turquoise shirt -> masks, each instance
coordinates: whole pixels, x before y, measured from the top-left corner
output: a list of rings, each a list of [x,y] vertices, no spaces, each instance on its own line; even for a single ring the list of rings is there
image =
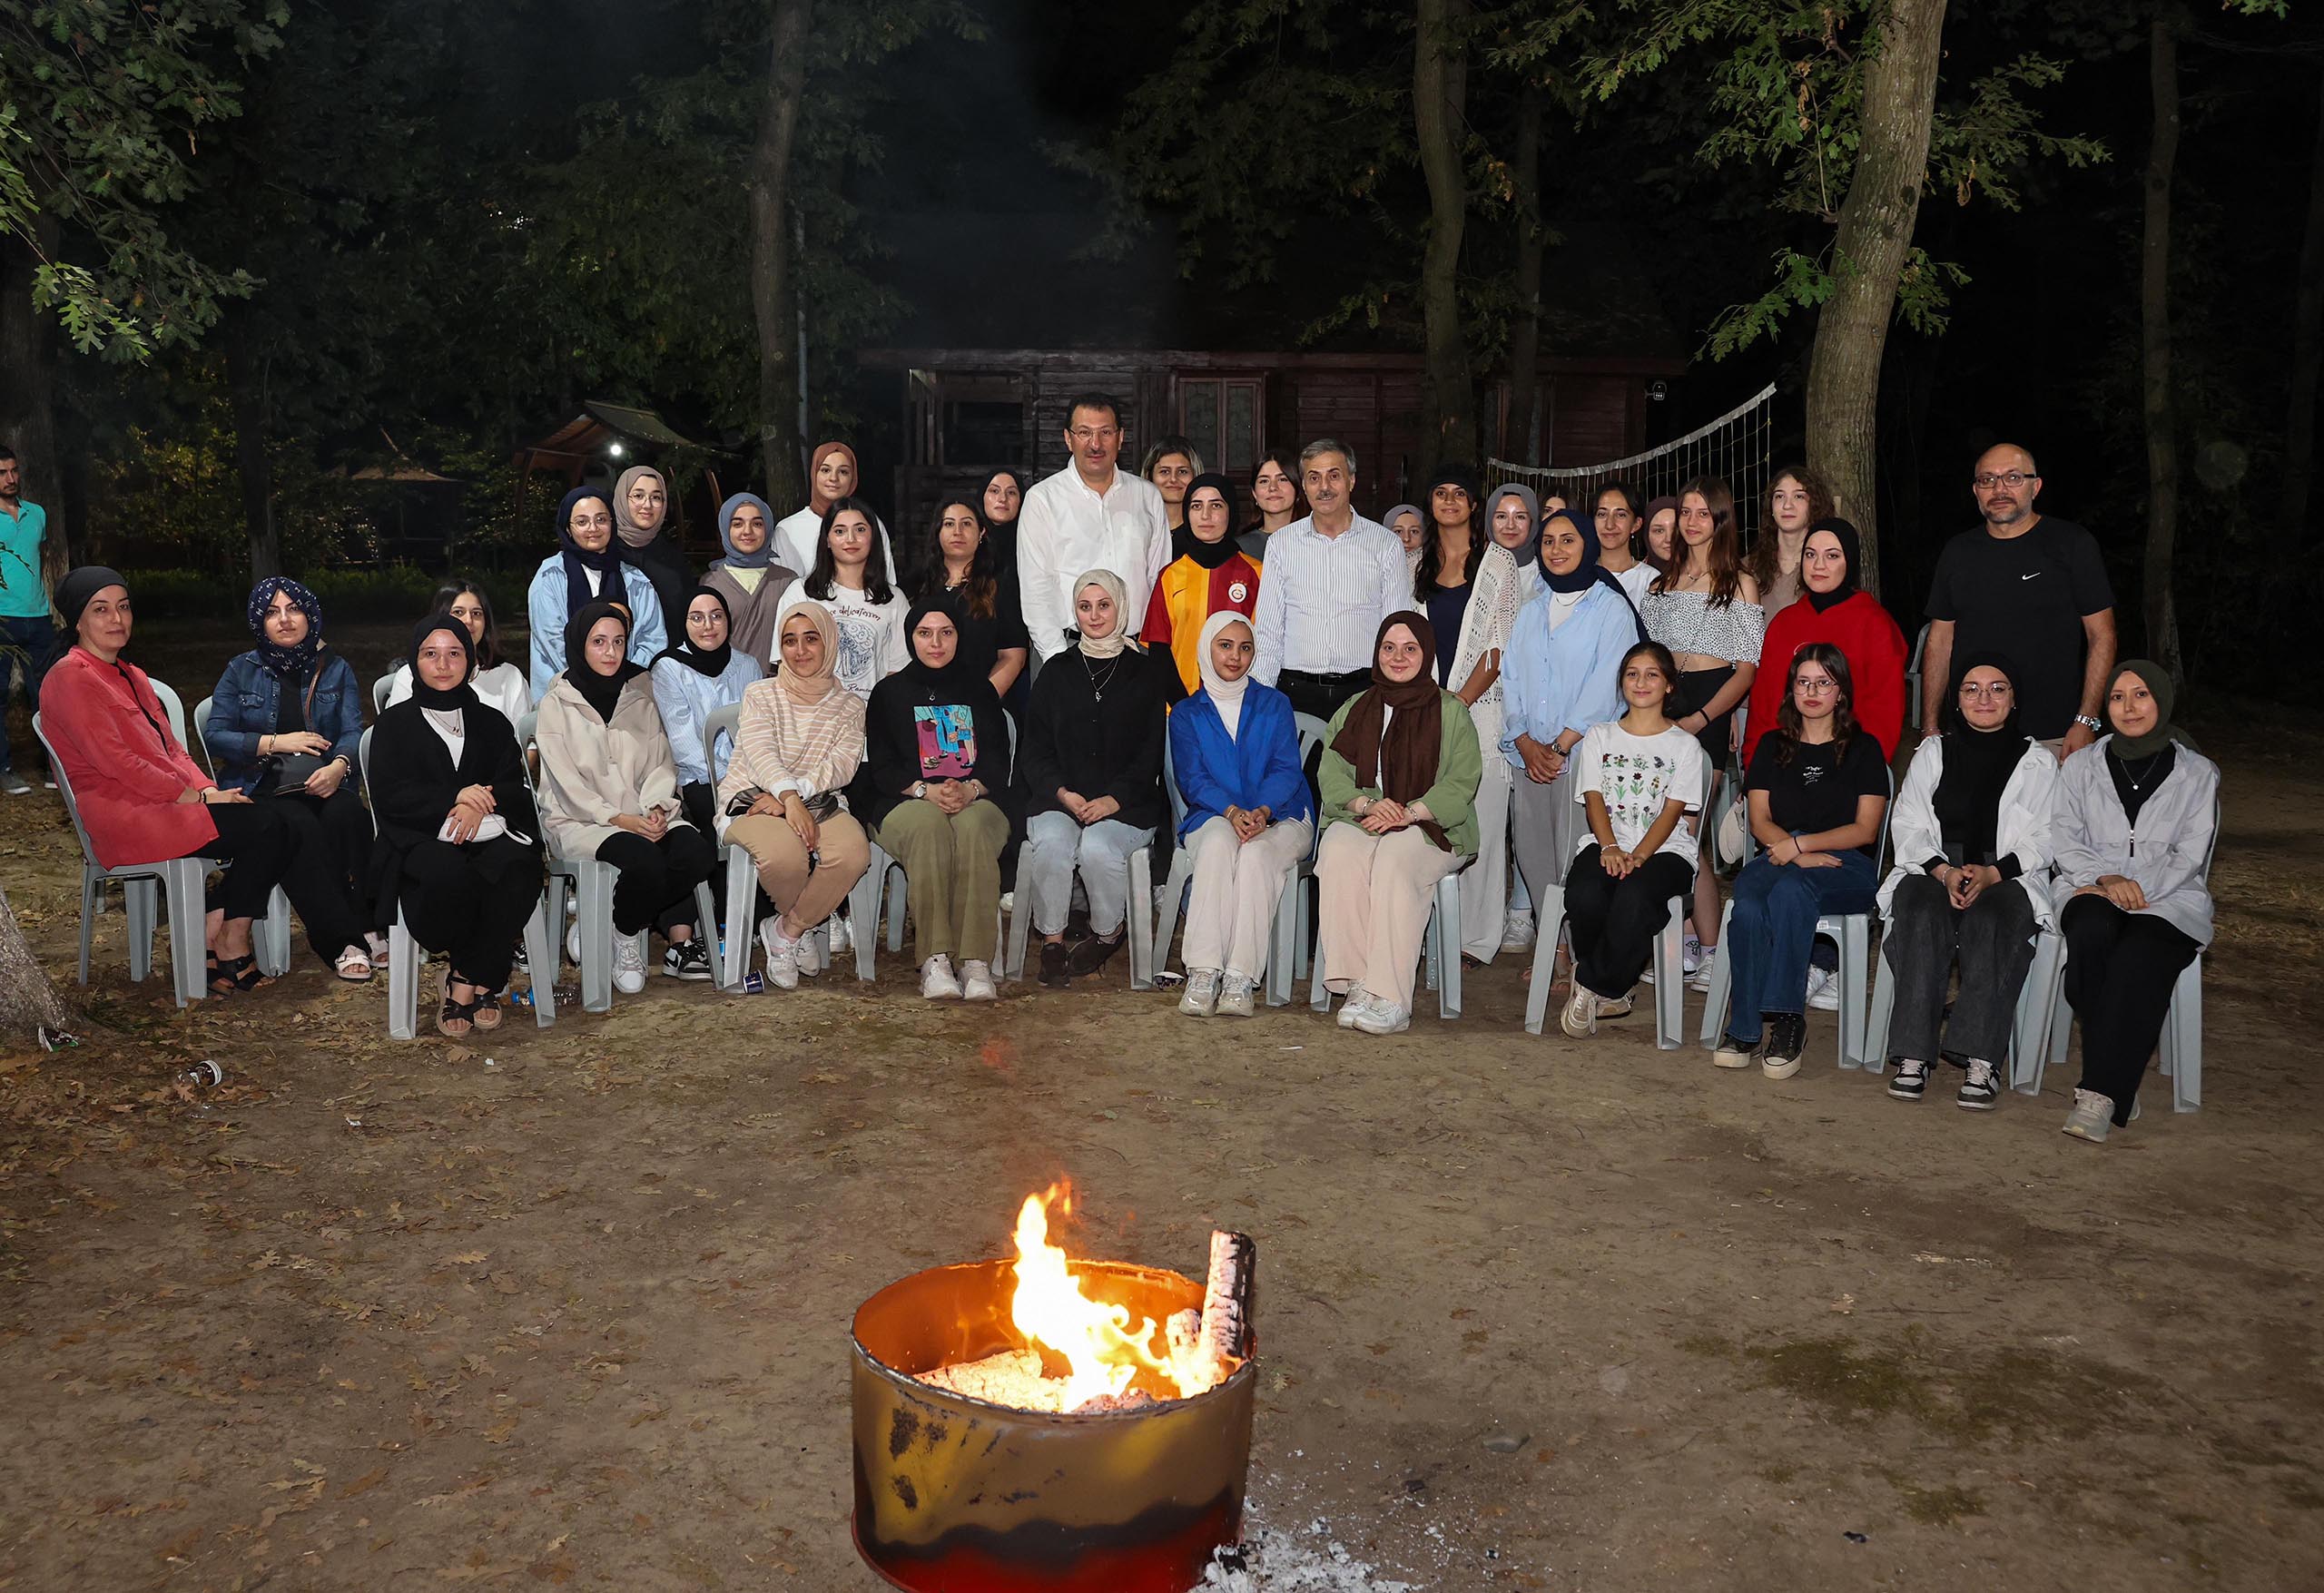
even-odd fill
[[[52,610],[47,586],[42,575],[41,546],[45,532],[45,512],[40,506],[24,501],[13,516],[0,506],[0,618],[46,618]]]

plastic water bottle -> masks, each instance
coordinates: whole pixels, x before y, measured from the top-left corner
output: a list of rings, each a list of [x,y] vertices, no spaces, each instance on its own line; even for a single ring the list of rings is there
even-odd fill
[[[223,1075],[222,1068],[215,1061],[205,1059],[192,1065],[178,1075],[181,1081],[198,1088],[213,1088],[222,1084]]]

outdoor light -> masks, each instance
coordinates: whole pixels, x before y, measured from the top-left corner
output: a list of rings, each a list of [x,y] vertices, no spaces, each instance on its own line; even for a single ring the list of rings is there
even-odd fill
[[[617,441],[610,444],[608,450],[612,457],[617,458],[623,457],[625,450],[623,445]]]

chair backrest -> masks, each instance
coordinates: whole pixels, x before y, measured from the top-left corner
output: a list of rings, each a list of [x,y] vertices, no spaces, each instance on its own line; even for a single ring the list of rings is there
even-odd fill
[[[210,770],[214,780],[216,773],[216,763],[207,745],[206,728],[214,697],[205,697],[196,706],[193,717],[194,745],[198,750],[202,763]]]
[[[359,743],[358,769],[363,790],[368,792],[370,789],[369,769],[372,738],[376,726],[367,726],[361,733]],[[375,837],[379,832],[379,816],[375,807],[369,810],[373,820]]]
[[[1316,757],[1329,732],[1327,721],[1308,713],[1297,713],[1295,716],[1299,745],[1299,760],[1303,769],[1307,767],[1311,760]]]
[[[96,864],[95,853],[77,807],[77,802],[64,765],[45,736],[42,713],[36,710],[33,717],[33,728],[47,759],[48,766],[55,780],[85,859],[89,865]]]
[[[186,717],[182,699],[173,688],[159,679],[149,675],[149,683],[164,710],[173,734],[182,747],[189,746]]]
[[[723,734],[731,743],[738,739],[741,704],[737,703],[721,707],[706,716],[703,725],[702,759],[704,768],[711,772],[713,787],[717,783],[716,744]]]
[[[1171,808],[1174,834],[1183,825],[1187,809],[1175,776],[1175,761],[1171,737],[1166,725],[1163,750],[1162,771],[1163,788]]]
[[[1905,674],[1907,694],[1908,727],[1919,723],[1923,700],[1923,663],[1926,643],[1930,633],[1931,623],[1925,623],[1916,634],[1908,659]]]
[[[374,713],[382,713],[388,704],[388,698],[393,684],[396,672],[392,669],[375,680],[371,693]]]

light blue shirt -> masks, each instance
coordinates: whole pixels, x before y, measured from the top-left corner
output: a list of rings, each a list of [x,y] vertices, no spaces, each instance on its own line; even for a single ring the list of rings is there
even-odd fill
[[[1559,595],[1545,586],[1519,612],[1503,660],[1504,723],[1500,749],[1512,767],[1523,766],[1514,743],[1521,733],[1547,746],[1570,729],[1578,736],[1594,724],[1618,718],[1623,710],[1620,688],[1620,659],[1640,640],[1636,615],[1621,594],[1600,583],[1591,584],[1553,633],[1551,626],[1551,601]]]
[[[537,705],[566,664],[565,634],[569,616],[562,552],[551,555],[539,567],[528,589],[530,693]],[[625,601],[632,615],[627,658],[647,668],[667,645],[664,617],[652,582],[641,570],[625,562],[620,566],[624,592],[616,600]]]
[[[736,647],[724,673],[713,679],[674,656],[658,659],[651,669],[651,685],[677,766],[681,784],[716,783],[722,780],[732,752],[731,740],[723,738],[714,753],[715,769],[703,767],[703,729],[709,717],[720,709],[741,703],[745,687],[765,676],[757,661]]]

